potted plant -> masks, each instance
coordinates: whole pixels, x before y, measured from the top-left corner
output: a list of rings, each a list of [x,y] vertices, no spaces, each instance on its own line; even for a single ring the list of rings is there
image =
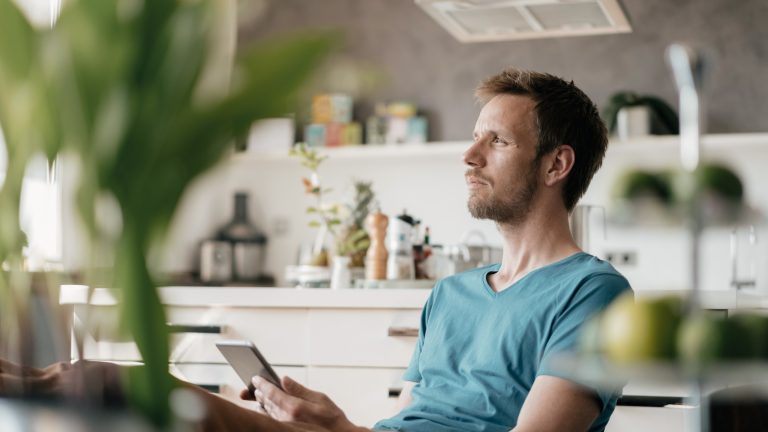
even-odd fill
[[[679,121],[676,112],[664,101],[657,97],[649,95],[642,95],[629,91],[621,91],[613,94],[610,98],[602,113],[609,132],[614,133],[618,132],[619,136],[623,138],[637,134],[679,134]]]
[[[357,270],[353,277],[364,273],[360,270],[364,265],[364,258],[370,242],[368,235],[364,228],[364,222],[374,201],[374,194],[370,182],[354,181],[354,196],[349,204],[341,204],[327,201],[327,196],[333,189],[322,186],[318,169],[327,156],[320,155],[316,150],[300,143],[290,150],[290,155],[300,157],[302,165],[310,170],[310,176],[301,178],[306,193],[314,198],[314,204],[306,208],[306,212],[314,217],[309,223],[310,227],[317,228],[318,232],[312,244],[312,255],[308,263],[310,266],[327,267],[332,264],[331,254],[338,261],[342,258],[348,267]],[[329,250],[331,246],[328,237],[332,240],[334,250]]]
[[[19,226],[19,206],[24,170],[33,154],[42,153],[52,162],[61,153],[71,154],[80,166],[76,206],[87,232],[90,257],[114,256],[114,264],[107,272],[107,284],[119,290],[121,328],[137,343],[145,367],[132,369],[126,383],[129,403],[158,425],[167,425],[170,420],[168,398],[174,384],[168,372],[168,337],[165,314],[156,289],[158,277],[149,259],[152,250],[161,243],[184,191],[192,181],[227,155],[234,139],[246,131],[254,120],[290,111],[297,89],[332,46],[334,36],[315,34],[275,41],[240,51],[230,86],[228,64],[219,57],[223,30],[212,18],[231,2],[158,0],[147,1],[75,0],[67,2],[55,27],[35,30],[11,0],[0,0],[0,122],[5,138],[9,163],[0,192],[0,342],[3,355],[13,354],[15,343],[28,337],[21,326],[33,278],[21,269],[23,236]],[[118,216],[117,229],[111,229],[102,217],[105,207]]]

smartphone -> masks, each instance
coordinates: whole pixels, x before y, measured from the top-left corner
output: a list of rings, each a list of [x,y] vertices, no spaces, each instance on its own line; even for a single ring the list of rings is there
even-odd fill
[[[282,390],[281,382],[279,377],[271,366],[251,341],[245,340],[223,340],[216,342],[216,346],[250,391],[253,391],[253,386],[251,382],[252,377],[257,375],[269,381]]]

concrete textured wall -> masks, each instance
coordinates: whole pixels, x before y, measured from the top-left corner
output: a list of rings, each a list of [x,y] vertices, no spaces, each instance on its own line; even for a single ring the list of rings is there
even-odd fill
[[[339,28],[347,35],[341,52],[347,57],[377,66],[388,79],[375,93],[358,100],[357,116],[365,116],[370,112],[372,100],[410,99],[423,109],[431,121],[430,140],[463,140],[469,138],[478,110],[472,100],[473,89],[480,80],[510,65],[548,72],[573,80],[601,107],[613,92],[626,89],[660,96],[676,106],[676,95],[672,79],[663,57],[665,47],[673,41],[685,41],[711,50],[715,64],[707,88],[708,132],[747,132],[768,131],[768,85],[763,84],[768,76],[768,0],[626,0],[622,1],[634,31],[628,34],[468,44],[459,43],[410,0],[270,0],[261,17],[243,25],[240,30],[240,44],[266,36],[308,28]]]

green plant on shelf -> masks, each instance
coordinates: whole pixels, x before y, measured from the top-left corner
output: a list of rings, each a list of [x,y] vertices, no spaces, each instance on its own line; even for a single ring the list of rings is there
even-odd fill
[[[333,189],[322,186],[318,169],[328,156],[321,155],[314,149],[307,146],[302,142],[290,150],[289,155],[300,158],[302,166],[310,170],[310,177],[301,177],[305,193],[313,197],[314,205],[306,207],[306,213],[315,217],[309,221],[309,226],[319,230],[313,245],[313,255],[310,265],[327,266],[329,262],[328,251],[325,245],[325,236],[330,235],[334,240],[334,254],[351,257],[351,266],[356,267],[362,266],[365,253],[370,243],[367,232],[363,228],[364,221],[368,213],[374,199],[371,182],[358,181],[354,182],[355,194],[350,204],[341,204],[333,202],[327,202],[327,196]]]
[[[615,132],[617,127],[619,113],[623,108],[636,107],[646,107],[650,110],[651,116],[651,132],[657,134],[679,134],[679,121],[677,113],[663,100],[657,97],[649,95],[640,95],[634,92],[628,91],[621,91],[613,94],[603,110],[602,115],[609,132]]]

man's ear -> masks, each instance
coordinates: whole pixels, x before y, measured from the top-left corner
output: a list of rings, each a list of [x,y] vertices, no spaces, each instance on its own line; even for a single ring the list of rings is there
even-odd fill
[[[544,161],[545,173],[545,185],[552,186],[565,179],[572,169],[575,162],[575,154],[573,148],[568,145],[560,145],[548,155],[546,156]]]

